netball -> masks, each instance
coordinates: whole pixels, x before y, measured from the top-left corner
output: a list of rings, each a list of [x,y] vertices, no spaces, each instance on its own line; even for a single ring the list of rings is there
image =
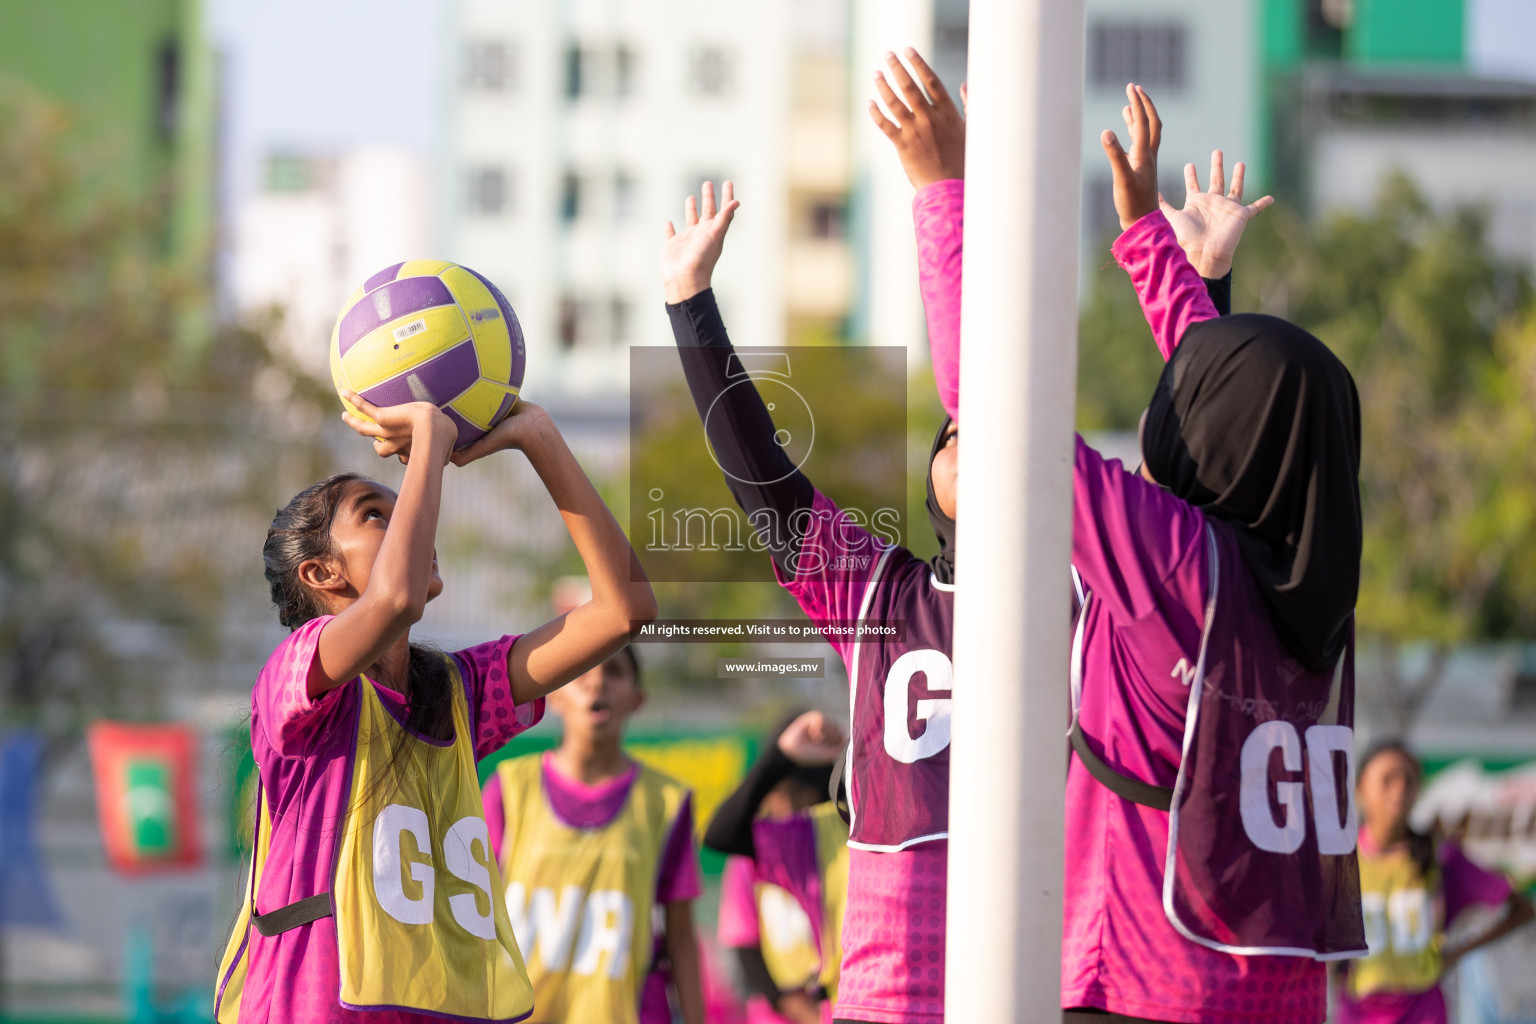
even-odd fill
[[[373,275],[349,297],[338,318],[330,340],[330,360],[333,382],[339,392],[349,388],[380,407],[425,400],[441,408],[458,427],[456,449],[474,442],[509,413],[517,400],[525,368],[524,338],[514,310],[494,284],[471,269],[446,261],[414,260],[393,265]],[[348,412],[361,414],[343,399]]]

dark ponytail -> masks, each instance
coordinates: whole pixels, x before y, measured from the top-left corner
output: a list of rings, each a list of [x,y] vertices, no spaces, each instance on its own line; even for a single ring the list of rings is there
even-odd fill
[[[1358,765],[1356,779],[1363,778],[1367,766],[1378,756],[1389,753],[1395,753],[1408,761],[1414,772],[1416,783],[1422,781],[1423,773],[1422,764],[1401,739],[1390,738],[1376,741],[1365,751]],[[1419,832],[1410,825],[1406,825],[1407,843],[1410,856],[1422,876],[1428,876],[1437,864],[1436,842],[1433,833]]]
[[[264,574],[281,624],[292,630],[328,612],[316,593],[301,579],[300,566],[307,560],[335,557],[331,528],[349,484],[368,481],[359,474],[350,472],[333,475],[303,490],[277,512],[269,528],[263,547]],[[407,704],[406,728],[434,739],[445,740],[452,735],[452,711],[450,681],[444,654],[415,644],[410,646],[409,673],[404,688]],[[393,769],[403,753],[403,746],[392,751],[389,769]],[[397,687],[402,681],[380,680]]]

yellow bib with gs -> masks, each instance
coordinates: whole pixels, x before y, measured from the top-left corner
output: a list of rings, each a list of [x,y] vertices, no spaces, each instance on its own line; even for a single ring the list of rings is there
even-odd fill
[[[535,754],[499,764],[507,830],[502,847],[506,907],[533,983],[536,1022],[636,1024],[642,986],[652,964],[654,942],[653,913],[661,855],[689,791],[681,784],[642,765],[621,810],[605,826],[572,828],[557,817],[544,790],[542,758]]]
[[[513,1021],[527,1017],[533,1008],[533,994],[501,895],[501,883],[482,809],[465,694],[455,665],[449,660],[454,740],[442,744],[411,735],[394,719],[367,678],[359,679],[359,719],[347,816],[334,858],[332,890],[252,919],[248,898],[219,975],[228,979],[218,1006],[219,1024],[237,1020],[247,925],[272,934],[334,912],[340,977],[339,1004],[354,1009],[395,1008],[474,1020]],[[250,893],[254,898],[270,837],[269,817],[262,799]],[[400,759],[390,768],[391,754],[402,743]]]
[[[1437,983],[1442,973],[1441,949],[1444,939],[1440,890],[1440,870],[1437,865],[1427,876],[1421,872],[1406,847],[1390,851],[1367,853],[1362,850],[1359,858],[1362,908],[1369,956],[1349,963],[1347,984],[1350,995],[1357,998],[1379,992],[1416,993],[1427,991]]]

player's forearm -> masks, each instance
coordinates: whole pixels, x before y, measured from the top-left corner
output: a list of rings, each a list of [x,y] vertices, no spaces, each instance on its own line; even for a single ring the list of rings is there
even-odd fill
[[[665,944],[678,1006],[685,1024],[705,1024],[705,1018],[699,950],[693,919],[691,901],[680,900],[666,904],[664,915],[666,928]]]

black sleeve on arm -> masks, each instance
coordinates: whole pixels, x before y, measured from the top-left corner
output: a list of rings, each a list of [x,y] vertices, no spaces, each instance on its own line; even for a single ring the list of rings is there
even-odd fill
[[[762,801],[775,786],[794,771],[796,765],[774,745],[766,750],[748,772],[740,786],[718,806],[710,821],[703,838],[704,845],[721,852],[751,857],[755,856],[752,825]]]
[[[768,999],[776,1008],[780,993],[763,957],[760,946],[736,948],[736,953],[748,996],[760,995]]]
[[[711,288],[680,303],[666,306],[688,384],[717,461],[727,471],[726,482],[736,500],[761,536],[779,568],[792,577],[792,558],[798,551],[802,532],[814,500],[814,488],[774,440],[775,425],[755,386],[743,382],[743,369],[732,348]]]
[[[1226,316],[1231,314],[1231,295],[1232,273],[1230,269],[1224,276],[1218,279],[1203,279],[1209,296],[1217,311],[1219,316]]]

